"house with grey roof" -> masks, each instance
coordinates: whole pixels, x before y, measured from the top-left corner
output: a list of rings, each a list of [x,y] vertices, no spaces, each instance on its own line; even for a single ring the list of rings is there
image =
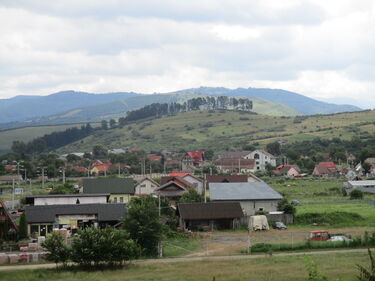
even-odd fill
[[[131,197],[134,196],[135,190],[135,184],[132,178],[96,178],[92,179],[83,179],[83,194],[103,194],[110,193],[109,202],[115,203],[119,202],[121,203],[125,203],[129,202]]]
[[[61,205],[51,205],[29,206],[25,206],[25,211],[26,221],[28,225],[28,234],[34,237],[43,236],[51,232],[55,229],[59,229],[64,228],[74,233],[80,228],[91,226],[104,227],[107,225],[114,225],[121,221],[126,211],[125,204],[102,204],[83,204]]]
[[[239,228],[240,220],[244,215],[241,206],[239,202],[209,202],[207,203],[178,203],[177,209],[180,225],[184,230],[197,231],[231,229]]]
[[[248,216],[254,215],[257,211],[272,212],[277,211],[278,202],[284,197],[276,191],[270,186],[264,182],[239,182],[237,183],[210,183],[210,198],[211,202],[239,202],[245,215]]]
[[[348,194],[354,190],[357,189],[367,193],[375,193],[375,180],[361,180],[357,181],[349,181],[343,184],[346,191]]]

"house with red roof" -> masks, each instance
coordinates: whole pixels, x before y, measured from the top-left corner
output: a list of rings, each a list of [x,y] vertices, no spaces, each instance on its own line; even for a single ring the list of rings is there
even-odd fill
[[[93,164],[90,170],[90,174],[93,175],[106,175],[109,171],[112,165],[110,161],[105,162],[107,163],[97,164]]]
[[[202,151],[196,151],[192,152],[187,152],[184,156],[182,160],[182,170],[185,171],[192,171],[199,167],[203,164],[203,157],[204,155]]]
[[[150,154],[152,155],[148,155],[147,158],[150,162],[161,162],[162,158],[162,156],[158,155]]]
[[[289,177],[293,178],[294,177],[301,177],[300,172],[300,168],[297,166],[299,165],[289,164],[281,164],[283,165],[279,165],[274,172],[276,175],[280,175]]]
[[[318,177],[324,177],[337,176],[339,171],[338,170],[336,165],[332,162],[320,162],[320,163],[316,165],[313,171],[312,175]]]

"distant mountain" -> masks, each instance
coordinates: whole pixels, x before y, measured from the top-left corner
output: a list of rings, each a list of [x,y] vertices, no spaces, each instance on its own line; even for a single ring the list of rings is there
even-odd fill
[[[5,123],[19,121],[23,121],[35,119],[74,109],[97,105],[111,102],[125,99],[137,96],[140,94],[124,92],[101,94],[92,94],[84,92],[64,91],[46,96],[18,96],[8,99],[0,99],[0,122]]]
[[[125,115],[127,111],[137,109],[146,105],[157,102],[162,103],[183,101],[201,95],[210,95],[215,96],[222,95],[236,97],[246,97],[253,100],[254,107],[254,111],[261,114],[279,116],[283,115],[288,116],[299,115],[326,114],[350,111],[357,111],[361,108],[351,105],[338,105],[315,100],[296,93],[276,89],[246,88],[230,89],[218,87],[201,87],[199,88],[187,89],[174,92],[147,95],[138,93],[128,92],[122,92],[102,94],[95,94],[83,92],[68,91],[60,92],[46,96],[19,96],[9,99],[0,99],[0,129],[4,129],[27,126],[33,126],[87,122],[95,122],[104,119],[115,118]]]
[[[247,88],[230,89],[219,87],[215,88],[211,87],[199,87],[201,88],[196,88],[177,91],[176,93],[182,94],[189,93],[205,95],[220,95],[233,96],[256,97],[275,102],[282,104],[291,108],[303,115],[323,114],[327,114],[343,112],[348,112],[362,110],[359,107],[351,105],[342,105],[323,102],[292,92],[279,89],[257,88]]]

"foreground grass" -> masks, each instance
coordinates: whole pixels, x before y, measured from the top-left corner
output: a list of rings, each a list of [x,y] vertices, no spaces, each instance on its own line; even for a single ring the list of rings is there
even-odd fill
[[[173,239],[169,239],[165,241],[163,241],[163,256],[166,257],[176,257],[185,255],[190,253],[196,250],[202,246],[202,242],[200,239],[186,238],[177,238]]]
[[[215,275],[217,281],[232,280],[251,280],[255,281],[272,280],[284,281],[295,280],[306,280],[307,274],[305,266],[308,259],[314,261],[317,265],[320,272],[332,279],[341,278],[344,280],[356,280],[357,271],[356,264],[368,266],[369,263],[367,253],[338,253],[334,254],[314,256],[306,258],[302,256],[284,257],[270,257],[247,260],[217,261],[186,262],[146,265],[131,265],[127,269],[96,271],[82,271],[78,270],[70,271],[58,271],[50,269],[38,270],[28,270],[5,272],[1,272],[0,276],[0,280],[15,281],[42,281],[46,280],[65,281],[74,281],[76,280],[91,281],[141,280],[190,281],[211,281]]]

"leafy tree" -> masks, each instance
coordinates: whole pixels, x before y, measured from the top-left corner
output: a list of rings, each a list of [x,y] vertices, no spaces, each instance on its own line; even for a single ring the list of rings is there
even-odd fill
[[[285,198],[284,198],[278,202],[277,210],[279,211],[283,211],[284,213],[289,214],[295,215],[296,211],[296,208]]]
[[[157,246],[162,236],[162,225],[159,218],[158,212],[158,208],[156,200],[150,196],[146,197],[133,197],[128,205],[128,209],[123,225],[125,230],[130,233],[130,238],[137,242],[141,247],[144,255],[152,256],[157,254]]]
[[[266,148],[268,152],[276,156],[280,155],[281,153],[281,146],[278,142],[275,142],[267,144]]]
[[[203,202],[203,196],[202,196],[194,189],[189,189],[189,191],[183,194],[180,199],[179,202],[182,203],[194,203]]]
[[[114,119],[110,119],[109,123],[110,127],[111,128],[115,128],[116,126],[116,121]]]
[[[96,157],[100,158],[101,157],[105,157],[107,154],[107,150],[101,145],[95,145],[93,148],[93,156]]]
[[[2,175],[6,173],[4,165],[0,163],[0,175]]]
[[[360,190],[356,189],[350,192],[350,199],[352,200],[359,199],[363,199],[363,192]]]
[[[42,247],[46,249],[48,253],[47,254],[47,260],[50,261],[54,262],[57,267],[58,263],[62,263],[65,266],[70,256],[70,250],[65,243],[64,239],[61,233],[55,232],[54,231],[51,235],[47,236],[46,240],[42,243]]]
[[[367,162],[365,162],[362,164],[362,168],[364,169],[365,174],[366,174],[370,173],[371,169],[371,164]]]
[[[20,217],[19,226],[19,237],[20,239],[24,239],[28,237],[27,232],[27,227],[26,216],[24,212]]]
[[[206,174],[216,174],[218,173],[218,169],[216,165],[212,164],[204,164],[202,168],[202,172]]]
[[[241,148],[245,151],[253,151],[257,148],[252,144],[247,144],[245,145]]]
[[[212,160],[214,155],[214,151],[212,150],[208,150],[204,152],[204,156],[206,160]]]
[[[108,122],[106,120],[102,120],[101,123],[101,129],[106,130],[108,129]]]
[[[21,155],[25,153],[26,153],[26,144],[22,141],[13,141],[11,149],[12,149],[12,151]]]
[[[267,163],[265,167],[268,177],[269,176],[275,175],[274,174],[275,167],[273,166],[271,165],[273,164]]]
[[[72,163],[80,160],[82,159],[78,156],[74,154],[68,154],[66,158],[69,163]]]
[[[128,261],[139,256],[140,248],[133,240],[129,239],[129,235],[125,231],[108,227],[104,229],[90,227],[81,230],[73,240],[72,245],[72,260],[77,263],[83,266],[97,266],[101,264],[108,265],[121,265],[124,261]]]

